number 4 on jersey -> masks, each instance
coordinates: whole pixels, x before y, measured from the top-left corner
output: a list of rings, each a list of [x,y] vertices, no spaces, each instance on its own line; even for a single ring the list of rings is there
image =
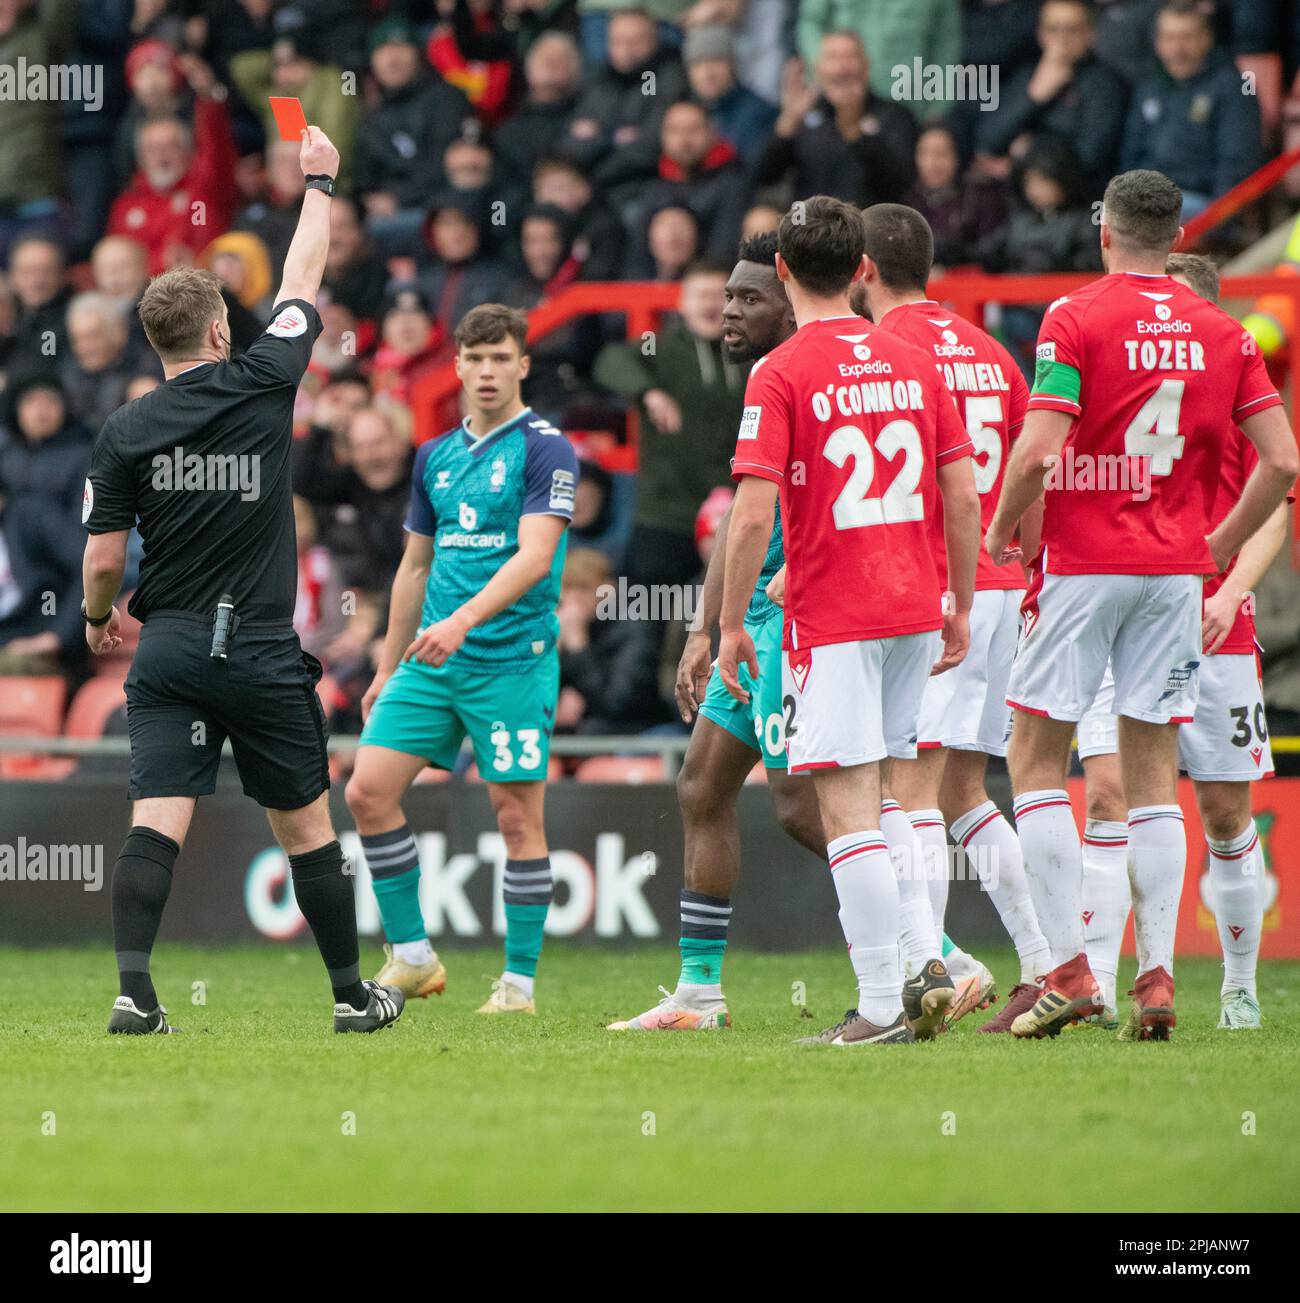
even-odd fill
[[[1148,457],[1150,474],[1167,476],[1172,472],[1174,461],[1181,457],[1184,449],[1185,437],[1178,433],[1181,404],[1185,386],[1185,380],[1165,379],[1135,415],[1125,432],[1125,451],[1128,456]]]

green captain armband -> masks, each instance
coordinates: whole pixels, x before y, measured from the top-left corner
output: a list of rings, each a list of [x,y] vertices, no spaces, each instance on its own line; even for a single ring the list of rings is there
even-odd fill
[[[1040,346],[1035,371],[1032,396],[1049,396],[1077,406],[1080,398],[1081,380],[1079,371],[1070,365],[1057,361],[1054,356],[1043,356],[1044,346]]]

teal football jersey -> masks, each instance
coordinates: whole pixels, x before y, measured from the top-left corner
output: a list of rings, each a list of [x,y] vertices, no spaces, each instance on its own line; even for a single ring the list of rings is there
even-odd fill
[[[767,596],[765,591],[768,584],[784,564],[784,553],[779,499],[776,503],[774,524],[762,570],[746,614],[746,622],[759,623],[782,613],[782,608],[774,604]]]
[[[407,529],[434,539],[434,555],[423,604],[421,628],[445,618],[478,592],[517,551],[519,522],[524,515],[549,513],[571,521],[578,471],[576,454],[562,433],[527,407],[521,414],[478,439],[463,424],[420,447],[416,456]],[[558,629],[556,611],[566,548],[562,537],[550,572],[512,605],[469,632],[461,648],[446,663],[453,668],[504,673],[521,672],[554,650]]]

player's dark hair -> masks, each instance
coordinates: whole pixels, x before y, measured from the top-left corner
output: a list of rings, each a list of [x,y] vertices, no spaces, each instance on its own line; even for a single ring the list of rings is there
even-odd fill
[[[501,343],[508,335],[516,341],[522,356],[526,351],[528,320],[526,314],[521,310],[497,303],[488,303],[476,306],[468,311],[457,326],[453,337],[457,350],[480,345]]]
[[[220,281],[211,271],[192,267],[178,267],[152,278],[141,297],[138,313],[149,342],[164,361],[186,360],[203,345],[209,324],[221,317],[223,309]]]
[[[778,237],[775,231],[761,232],[741,241],[738,250],[737,260],[750,262],[774,268],[778,244]]]
[[[933,233],[925,217],[915,209],[901,204],[880,203],[863,210],[866,255],[875,264],[884,287],[894,291],[923,290],[929,278],[934,256]]]
[[[778,232],[778,250],[796,282],[809,293],[825,297],[843,293],[851,282],[860,264],[864,249],[864,227],[861,213],[855,206],[827,195],[818,195],[795,203],[782,219]]]
[[[1169,252],[1177,238],[1183,199],[1181,189],[1169,178],[1158,171],[1138,169],[1126,172],[1111,179],[1106,188],[1103,200],[1103,219],[1117,242],[1130,249],[1147,252]]]
[[[1192,290],[1202,298],[1217,305],[1220,297],[1220,279],[1218,267],[1211,259],[1203,255],[1190,253],[1173,253],[1167,260],[1166,271],[1169,275],[1183,278]]]

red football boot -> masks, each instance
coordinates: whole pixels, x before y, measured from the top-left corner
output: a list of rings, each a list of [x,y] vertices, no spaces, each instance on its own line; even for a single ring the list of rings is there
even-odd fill
[[[1042,980],[1041,990],[1031,1008],[1013,1020],[1010,1030],[1014,1036],[1039,1038],[1057,1035],[1069,1023],[1103,1014],[1104,1007],[1101,992],[1092,974],[1085,954],[1081,952],[1072,959],[1050,971]]]
[[[1017,983],[1012,989],[1002,1010],[994,1017],[987,1021],[977,1029],[979,1033],[1007,1033],[1011,1031],[1012,1024],[1019,1016],[1032,1010],[1042,991],[1041,984]]]
[[[1118,1039],[1128,1041],[1145,1040],[1168,1041],[1176,1020],[1174,1009],[1174,983],[1170,974],[1160,965],[1136,978],[1134,989],[1128,993],[1133,997],[1128,1019],[1118,1034]]]

